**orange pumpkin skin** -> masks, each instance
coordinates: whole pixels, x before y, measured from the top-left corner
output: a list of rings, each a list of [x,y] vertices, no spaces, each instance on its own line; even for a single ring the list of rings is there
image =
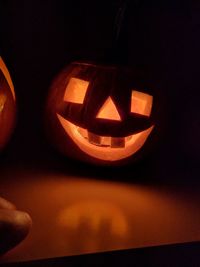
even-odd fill
[[[13,130],[15,124],[16,112],[16,106],[14,88],[8,71],[1,57],[0,58],[0,151],[6,145],[10,137]]]
[[[154,143],[157,139],[156,132],[158,118],[160,114],[156,112],[157,108],[157,94],[153,91],[151,82],[144,81],[144,77],[132,70],[118,66],[113,66],[99,65],[87,63],[74,62],[68,66],[56,77],[51,86],[47,100],[45,119],[45,127],[47,135],[53,144],[66,156],[98,165],[123,165],[138,160],[151,149]]]

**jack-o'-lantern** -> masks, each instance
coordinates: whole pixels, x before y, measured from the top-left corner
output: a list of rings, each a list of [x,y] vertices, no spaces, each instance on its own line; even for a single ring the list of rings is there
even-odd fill
[[[75,62],[69,65],[54,81],[51,88],[47,103],[47,114],[46,118],[47,124],[47,130],[54,142],[64,154],[73,157],[98,164],[118,165],[121,163],[126,163],[131,159],[136,159],[140,153],[146,146],[156,126],[155,105],[155,95],[150,83],[148,84],[141,75],[132,70],[118,66],[109,66]]]
[[[9,73],[1,57],[0,58],[0,150],[4,147],[8,140],[12,132],[15,121],[16,108],[14,87]]]

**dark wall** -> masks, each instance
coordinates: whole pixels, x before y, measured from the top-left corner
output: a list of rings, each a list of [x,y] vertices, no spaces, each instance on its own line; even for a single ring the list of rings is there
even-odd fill
[[[11,73],[15,86],[18,104],[18,120],[15,132],[9,145],[4,153],[4,161],[10,162],[26,162],[47,164],[62,161],[61,157],[49,146],[43,131],[43,114],[46,97],[51,80],[65,65],[74,60],[84,59],[82,60],[106,61],[113,48],[113,33],[114,21],[120,1],[101,1],[87,0],[83,1],[47,0],[42,1],[36,0],[0,0],[0,43],[1,53]],[[200,148],[200,88],[199,81],[200,71],[199,66],[200,54],[199,50],[200,44],[200,5],[194,1],[169,1],[140,0],[136,1],[129,1],[122,26],[118,47],[115,53],[115,59],[123,64],[139,68],[150,74],[162,90],[162,96],[164,100],[163,113],[163,119],[164,131],[160,145],[148,162],[154,161],[154,168],[160,168],[162,174],[167,170],[172,173],[183,168],[194,176],[198,176],[198,166],[200,162],[199,152]],[[68,160],[64,160],[65,165]]]

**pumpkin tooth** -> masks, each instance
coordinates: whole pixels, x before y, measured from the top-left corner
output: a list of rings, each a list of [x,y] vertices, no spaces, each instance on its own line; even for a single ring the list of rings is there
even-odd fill
[[[125,146],[125,138],[123,137],[116,137],[118,138],[112,137],[111,140],[111,147],[114,148],[124,148]]]
[[[103,146],[109,146],[110,148],[111,144],[111,137],[107,136],[103,136],[105,137],[102,137],[101,144]]]
[[[86,129],[79,127],[77,127],[77,131],[78,131],[80,135],[86,139],[88,139],[88,131]]]
[[[101,145],[101,136],[88,132],[88,139],[90,143],[97,145]]]
[[[125,139],[127,143],[129,141],[132,139],[132,135],[131,135],[129,137],[128,135]]]

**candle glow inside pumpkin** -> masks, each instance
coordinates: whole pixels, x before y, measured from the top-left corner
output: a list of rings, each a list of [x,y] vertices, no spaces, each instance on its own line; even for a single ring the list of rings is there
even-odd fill
[[[153,129],[153,126],[152,126],[145,130],[135,134],[127,136],[121,137],[104,136],[98,135],[91,133],[86,129],[79,126],[67,120],[57,113],[58,119],[66,132],[80,149],[91,156],[98,159],[103,160],[114,161],[122,159],[130,156],[138,151],[144,144],[149,135]],[[84,103],[84,99],[86,95],[89,84],[89,81],[87,81],[75,78],[71,78],[66,88],[64,96],[64,101],[73,103],[82,104]],[[152,96],[145,93],[140,92],[136,90],[132,90],[130,112],[138,114],[149,117],[151,113],[153,98]],[[108,120],[121,122],[122,120],[115,104],[110,96],[109,96],[104,103],[95,118],[99,119]]]

